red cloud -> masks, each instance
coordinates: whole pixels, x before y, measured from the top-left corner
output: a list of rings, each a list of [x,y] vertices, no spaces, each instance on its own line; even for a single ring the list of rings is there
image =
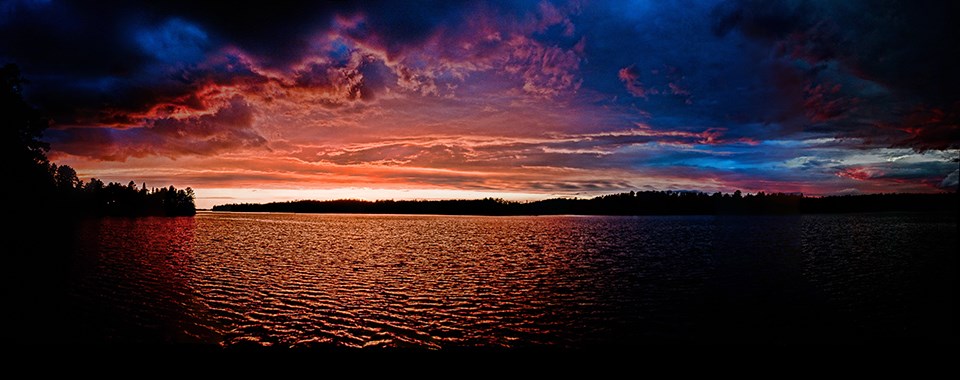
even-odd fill
[[[938,108],[917,107],[905,117],[901,125],[895,127],[909,136],[894,145],[912,147],[921,152],[931,149],[942,150],[960,148],[960,100],[946,110]]]
[[[847,168],[841,170],[836,173],[837,176],[847,178],[853,179],[861,181],[870,179],[878,176],[883,174],[873,169],[869,168],[859,167],[853,167]]]
[[[831,120],[836,120],[855,107],[859,100],[855,98],[849,98],[840,94],[842,85],[836,84],[832,86],[821,83],[815,85],[811,83],[806,86],[804,90],[806,97],[804,101],[804,107],[808,118],[814,122],[823,122]]]
[[[632,65],[620,69],[618,73],[618,78],[625,83],[628,92],[637,97],[646,98],[646,91],[640,81],[640,72]]]

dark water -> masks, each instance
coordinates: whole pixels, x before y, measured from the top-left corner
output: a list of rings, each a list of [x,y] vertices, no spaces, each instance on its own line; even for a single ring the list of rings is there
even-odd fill
[[[50,272],[44,294],[26,297],[22,338],[30,341],[132,343],[205,343],[223,345],[390,347],[590,347],[652,343],[832,343],[906,340],[955,342],[953,286],[956,271],[957,221],[953,215],[889,214],[804,216],[497,217],[203,213],[194,218],[99,219],[82,221],[73,234],[66,262]],[[28,292],[32,285],[26,280],[15,292]]]

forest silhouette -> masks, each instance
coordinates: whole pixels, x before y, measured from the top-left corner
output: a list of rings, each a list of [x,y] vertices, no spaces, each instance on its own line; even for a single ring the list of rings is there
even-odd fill
[[[25,215],[33,213],[81,216],[193,216],[196,212],[194,202],[195,196],[192,188],[178,189],[172,186],[148,190],[146,183],[139,187],[132,181],[125,185],[113,182],[106,184],[95,177],[86,183],[79,179],[75,170],[69,166],[50,163],[46,155],[50,145],[40,139],[50,123],[42,114],[23,99],[22,88],[27,81],[22,77],[17,65],[9,64],[0,68],[0,81],[3,87],[0,91],[0,119],[4,132],[4,149],[8,154],[8,168],[21,187],[19,198],[11,207],[15,213]]]
[[[621,193],[586,199],[559,198],[528,202],[506,201],[502,199],[487,198],[478,200],[401,200],[371,201],[353,200],[276,202],[261,204],[232,204],[213,206],[213,211],[260,212],[404,214],[489,215],[688,215],[735,214],[853,213],[858,212],[916,212],[957,211],[957,193],[923,194],[879,194],[821,197],[807,197],[801,194],[767,193],[761,192],[745,195],[739,190],[731,194],[715,193],[711,194],[692,191],[652,191]]]

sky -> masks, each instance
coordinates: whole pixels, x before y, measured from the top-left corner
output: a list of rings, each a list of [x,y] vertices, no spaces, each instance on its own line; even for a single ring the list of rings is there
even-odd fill
[[[427,199],[495,197],[518,200],[597,195],[628,191],[665,190],[801,192],[808,195],[955,191],[960,153],[960,62],[956,50],[958,4],[944,1],[702,1],[683,0],[565,1],[352,1],[242,6],[193,1],[114,1],[0,0],[0,64],[16,63],[29,83],[23,91],[28,100],[54,120],[43,138],[51,144],[50,160],[75,167],[81,178],[195,188],[199,208],[226,203],[303,199]]]

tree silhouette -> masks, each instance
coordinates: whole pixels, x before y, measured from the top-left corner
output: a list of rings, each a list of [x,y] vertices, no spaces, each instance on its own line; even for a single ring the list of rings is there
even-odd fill
[[[72,191],[77,188],[82,186],[82,182],[78,179],[76,171],[72,167],[65,165],[58,166],[55,164],[51,164],[51,171],[53,175],[55,185],[58,190],[65,191]]]
[[[0,118],[0,127],[3,131],[3,148],[7,155],[8,172],[22,184],[17,195],[19,202],[14,206],[15,211],[23,209],[30,203],[35,203],[49,196],[53,189],[53,182],[48,172],[48,163],[45,153],[50,147],[40,139],[49,122],[39,112],[24,101],[22,97],[22,87],[25,82],[17,66],[9,64],[0,68]]]
[[[3,87],[0,93],[0,117],[4,126],[6,151],[11,154],[20,163],[27,163],[39,166],[47,163],[45,152],[49,149],[49,145],[41,141],[43,131],[47,128],[49,121],[42,117],[39,112],[24,101],[22,97],[22,87],[27,81],[21,76],[19,68],[15,65],[8,64],[0,68],[0,81]]]
[[[743,194],[740,190],[730,194],[716,193],[710,194],[692,191],[642,191],[607,195],[588,199],[552,199],[530,202],[512,202],[501,199],[423,201],[419,200],[398,201],[384,200],[375,202],[354,200],[276,202],[263,204],[231,204],[214,206],[213,211],[326,213],[434,214],[487,215],[553,215],[570,214],[593,215],[706,215],[729,214],[781,214],[904,211],[911,212],[956,211],[958,198],[955,193],[925,194],[882,194],[815,198],[797,194],[771,193]]]
[[[9,171],[21,186],[11,190],[16,192],[11,203],[13,212],[22,216],[55,213],[63,215],[119,215],[128,216],[151,215],[178,216],[195,214],[193,189],[178,190],[172,186],[148,192],[145,184],[138,190],[134,181],[130,181],[126,187],[116,183],[105,184],[96,178],[85,184],[79,179],[76,171],[70,166],[50,163],[45,154],[49,149],[49,145],[41,140],[43,133],[50,123],[39,111],[23,100],[22,88],[27,82],[16,65],[8,64],[0,68],[0,125],[4,132],[3,146],[8,154]]]

